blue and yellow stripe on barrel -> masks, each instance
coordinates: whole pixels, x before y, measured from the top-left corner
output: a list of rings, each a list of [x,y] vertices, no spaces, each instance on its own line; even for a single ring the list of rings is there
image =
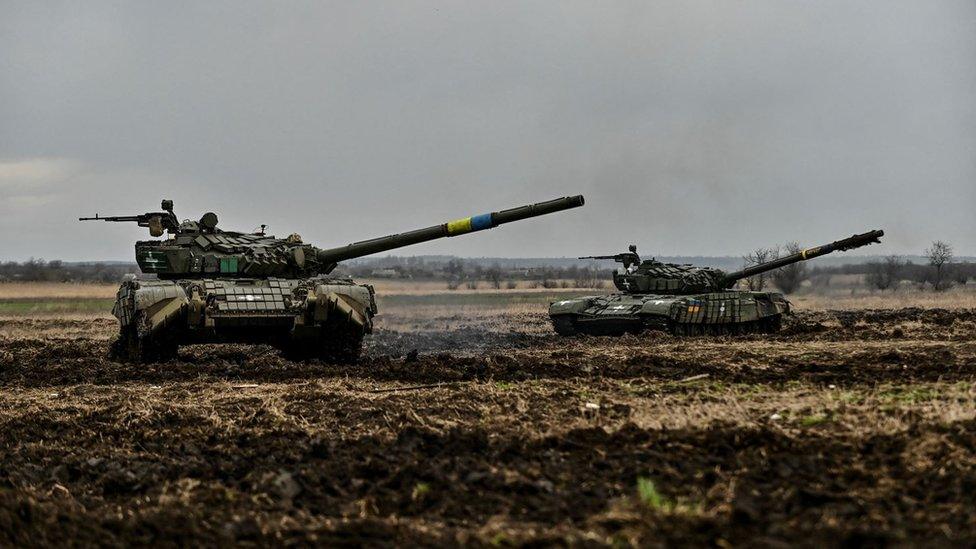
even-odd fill
[[[492,221],[492,214],[489,213],[455,220],[447,223],[447,236],[453,236],[490,228],[493,226]]]

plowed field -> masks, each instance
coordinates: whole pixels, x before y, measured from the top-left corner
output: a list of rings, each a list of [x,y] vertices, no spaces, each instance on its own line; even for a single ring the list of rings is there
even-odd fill
[[[0,545],[356,544],[735,544],[974,544],[976,537],[976,310],[905,309],[799,313],[775,337],[677,338],[654,333],[637,337],[562,339],[552,335],[539,307],[479,314],[401,310],[381,317],[362,364],[353,368],[287,361],[268,347],[204,346],[182,348],[178,361],[147,366],[120,364],[105,358],[117,325],[112,318],[9,317],[0,321]]]

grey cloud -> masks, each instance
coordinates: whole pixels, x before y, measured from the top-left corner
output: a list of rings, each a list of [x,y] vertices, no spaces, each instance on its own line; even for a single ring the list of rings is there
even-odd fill
[[[751,2],[486,3],[442,4],[425,2],[269,4],[236,2],[195,4],[4,4],[0,14],[0,163],[67,160],[85,168],[71,180],[48,178],[44,203],[17,202],[0,182],[5,199],[0,222],[0,255],[6,258],[43,257],[127,259],[139,230],[73,222],[78,214],[140,212],[155,208],[162,197],[173,198],[182,217],[217,210],[226,226],[245,230],[266,222],[278,233],[298,232],[328,246],[580,191],[588,196],[586,208],[471,237],[416,246],[408,252],[522,256],[571,255],[617,249],[634,240],[650,254],[739,254],[752,247],[796,239],[810,243],[880,226],[889,232],[884,252],[919,252],[932,238],[950,240],[962,254],[976,252],[976,3],[878,2]]]

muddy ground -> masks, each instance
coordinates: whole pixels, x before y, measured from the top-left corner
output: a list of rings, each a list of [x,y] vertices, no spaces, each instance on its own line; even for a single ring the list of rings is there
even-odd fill
[[[524,311],[489,315],[479,322],[467,316],[390,314],[382,318],[362,364],[353,368],[285,361],[271,347],[211,346],[185,347],[176,362],[146,366],[119,364],[105,358],[114,319],[8,318],[0,321],[0,545],[365,544],[612,544],[907,545],[972,545],[976,533],[976,310],[904,310],[800,313],[776,337],[678,338],[654,333],[637,337],[561,339],[549,334],[544,316]]]

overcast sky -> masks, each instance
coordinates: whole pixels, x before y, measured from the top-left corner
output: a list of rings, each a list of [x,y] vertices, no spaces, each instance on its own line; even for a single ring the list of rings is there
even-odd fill
[[[648,255],[739,255],[754,247],[796,240],[812,245],[878,227],[889,234],[873,253],[918,253],[933,239],[949,240],[959,253],[976,255],[976,1],[850,2],[384,2],[243,3],[233,2],[5,2],[0,5],[0,259],[132,260],[132,242],[149,234],[133,225],[76,222],[78,215],[139,213],[158,210],[160,198],[172,198],[181,219],[216,210],[225,229],[249,230],[265,222],[279,237],[294,232],[325,247],[580,192],[586,207],[473,235],[414,246],[399,253],[475,256],[567,256],[620,251],[633,241]]]

